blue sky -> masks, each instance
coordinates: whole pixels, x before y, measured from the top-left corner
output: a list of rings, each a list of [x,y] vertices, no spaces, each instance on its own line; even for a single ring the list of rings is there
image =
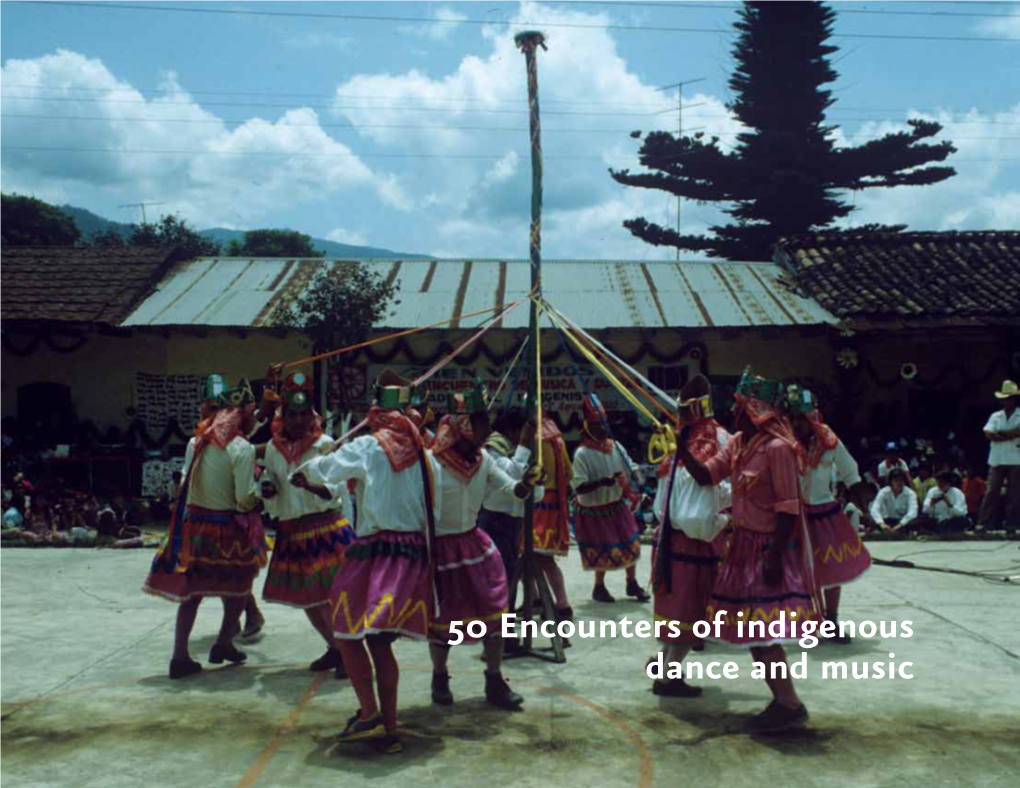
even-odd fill
[[[547,258],[663,258],[672,254],[634,240],[620,222],[638,214],[658,222],[675,220],[675,201],[664,193],[624,188],[610,179],[607,167],[635,167],[637,144],[627,132],[676,127],[675,93],[655,89],[682,80],[705,79],[685,89],[684,127],[702,126],[731,143],[738,127],[725,111],[734,3],[604,3],[158,3],[169,7],[408,18],[391,20],[172,12],[3,2],[2,7],[2,189],[82,206],[114,219],[138,218],[120,205],[146,200],[166,203],[151,210],[178,213],[199,228],[284,226],[335,240],[445,256],[526,256],[530,177],[524,64],[511,39],[528,21],[548,34],[550,51],[539,54],[546,163],[544,249]],[[832,117],[850,143],[903,127],[906,118],[919,112],[942,121],[957,146],[957,177],[935,187],[876,191],[855,196],[853,223],[903,221],[915,229],[1020,229],[1020,3],[837,3],[838,80]],[[683,231],[700,233],[720,218],[717,208],[684,203]],[[857,35],[1011,38],[1016,42],[861,38]],[[604,29],[612,25],[723,31],[703,32]]]

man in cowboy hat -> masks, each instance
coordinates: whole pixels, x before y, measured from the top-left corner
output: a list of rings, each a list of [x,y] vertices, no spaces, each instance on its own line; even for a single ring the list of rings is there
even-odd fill
[[[1020,388],[1015,381],[1005,380],[1000,391],[995,392],[995,397],[1002,401],[1003,409],[992,414],[984,429],[984,433],[991,443],[988,462],[990,468],[986,492],[979,514],[979,524],[986,529],[996,529],[1001,519],[1009,529],[1020,529],[1020,407]],[[1000,515],[1001,493],[1004,482],[1007,486],[1003,519]]]

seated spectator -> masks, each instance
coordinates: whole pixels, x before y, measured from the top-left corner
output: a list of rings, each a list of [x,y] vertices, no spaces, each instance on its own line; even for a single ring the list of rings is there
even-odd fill
[[[925,502],[929,491],[937,487],[937,481],[933,475],[932,463],[927,460],[923,460],[918,463],[916,475],[913,479],[912,485],[919,502]]]
[[[909,467],[906,461],[902,458],[899,444],[894,441],[885,444],[885,457],[879,464],[877,472],[880,484],[884,485],[888,484],[888,478],[892,470],[897,469],[901,469],[906,474],[909,482]]]
[[[986,492],[987,487],[984,475],[984,469],[978,465],[974,465],[963,481],[962,488],[967,504],[967,512],[973,523],[977,522],[981,504]]]
[[[922,515],[917,521],[917,529],[946,533],[964,531],[969,525],[967,518],[967,504],[963,492],[953,484],[957,481],[956,474],[950,471],[942,471],[937,478],[937,487],[929,492],[922,507]]]
[[[871,516],[877,527],[884,531],[900,531],[906,528],[915,520],[918,514],[918,501],[915,492],[910,488],[908,476],[903,468],[895,468],[888,474],[888,485],[882,488],[871,505]]]

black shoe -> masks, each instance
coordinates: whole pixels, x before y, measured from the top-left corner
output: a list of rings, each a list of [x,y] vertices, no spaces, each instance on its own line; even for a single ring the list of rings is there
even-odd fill
[[[246,661],[247,655],[232,645],[227,648],[222,647],[218,645],[214,645],[210,651],[209,662],[213,664],[222,664],[225,660],[234,663],[242,663]]]
[[[753,732],[764,733],[776,733],[802,726],[808,720],[809,716],[806,707],[802,705],[794,709],[782,705],[774,699],[764,711],[755,716],[749,721],[748,726]]]
[[[832,635],[827,639],[832,642],[841,645],[847,645],[852,642],[852,638],[841,633],[839,629],[838,620],[835,618],[826,619],[830,620],[836,627]]]
[[[504,655],[515,655],[524,652],[524,649],[520,641],[515,638],[508,638],[504,640],[503,649]],[[484,653],[481,658],[484,660]]]
[[[348,722],[344,730],[338,737],[338,743],[348,743],[361,741],[384,739],[387,735],[380,713],[368,719],[364,720],[360,719],[360,709]]]
[[[635,579],[628,579],[627,581],[626,592],[627,596],[633,597],[639,602],[643,603],[648,602],[651,598]]]
[[[615,603],[616,599],[608,591],[605,585],[596,585],[593,590],[592,599],[597,602],[606,603]]]
[[[696,652],[703,652],[705,649],[705,642],[706,641],[699,639],[695,645],[693,645],[692,650]]]
[[[309,670],[317,672],[324,671],[343,666],[342,658],[339,650],[334,648],[329,648],[325,653],[309,665]]]
[[[434,704],[445,706],[453,705],[454,698],[450,689],[450,678],[449,674],[440,674],[434,673],[432,679],[431,690],[432,700]]]
[[[693,686],[686,683],[685,679],[670,679],[662,680],[658,679],[653,682],[653,694],[664,697],[675,697],[692,698],[700,696],[703,692],[702,688]]]
[[[169,679],[179,679],[202,672],[202,667],[200,663],[189,658],[190,659],[172,659],[169,668]]]
[[[501,673],[492,674],[485,672],[485,693],[487,702],[499,708],[512,711],[518,710],[525,700],[521,695],[513,691]]]
[[[403,752],[403,745],[398,735],[387,733],[384,737],[371,742],[372,746],[378,753],[388,755],[398,754]]]

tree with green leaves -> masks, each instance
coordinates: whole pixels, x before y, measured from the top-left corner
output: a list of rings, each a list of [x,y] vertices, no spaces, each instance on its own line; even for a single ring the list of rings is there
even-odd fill
[[[85,241],[85,245],[89,246],[109,248],[122,247],[126,245],[125,239],[119,230],[114,225],[110,224],[103,230],[92,233]]]
[[[243,244],[233,239],[226,250],[229,256],[318,258],[324,257],[324,253],[316,249],[312,237],[296,231],[272,229],[259,229],[245,232]]]
[[[70,246],[78,242],[81,234],[73,218],[64,213],[54,206],[33,197],[15,194],[9,195],[3,194],[0,198],[0,226],[2,226],[2,245],[7,246]]]
[[[186,221],[172,215],[164,215],[156,224],[148,223],[136,224],[126,246],[156,246],[179,247],[190,257],[216,256],[220,254],[220,246],[216,241],[206,238],[190,227]]]
[[[739,32],[732,52],[737,66],[728,83],[736,98],[727,107],[745,127],[731,152],[721,150],[718,138],[699,133],[678,138],[667,132],[648,133],[639,152],[641,164],[651,172],[609,171],[620,184],[663,191],[700,203],[720,203],[734,222],[709,228],[714,235],[683,235],[640,217],[623,222],[633,235],[651,244],[705,252],[708,256],[742,260],[769,260],[776,239],[829,227],[835,220],[847,217],[853,209],[842,196],[846,191],[936,184],[956,174],[951,166],[928,166],[946,160],[956,149],[951,142],[927,142],[943,129],[937,122],[909,120],[910,131],[889,134],[858,146],[836,146],[832,133],[838,126],[826,123],[825,111],[835,103],[830,90],[823,88],[838,78],[829,58],[839,49],[829,44],[835,12],[819,2],[745,2],[735,26]],[[873,226],[868,229],[899,232],[904,226]]]
[[[325,263],[302,296],[292,303],[282,302],[272,313],[271,320],[273,324],[298,329],[308,334],[312,340],[314,355],[367,340],[372,327],[386,317],[390,308],[401,302],[393,300],[399,284],[388,282],[380,273],[374,272],[362,264],[351,262]],[[340,411],[348,412],[346,401],[342,401]]]

